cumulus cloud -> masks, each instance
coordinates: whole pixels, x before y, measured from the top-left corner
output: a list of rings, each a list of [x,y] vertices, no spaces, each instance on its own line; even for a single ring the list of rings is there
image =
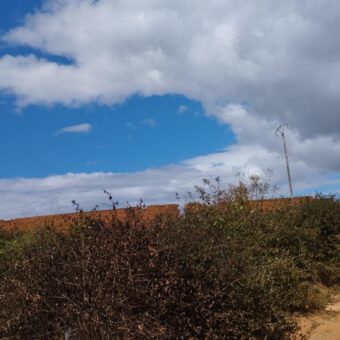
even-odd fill
[[[288,189],[286,176],[282,154],[266,150],[258,145],[233,145],[225,151],[191,159],[180,164],[176,164],[156,169],[148,169],[144,171],[132,173],[71,173],[43,178],[0,179],[1,204],[0,209],[0,219],[7,219],[17,217],[72,212],[71,200],[77,200],[83,209],[91,210],[98,204],[100,209],[109,209],[110,205],[103,193],[104,188],[112,193],[114,199],[120,201],[120,206],[124,207],[127,201],[135,205],[141,197],[148,204],[176,203],[175,196],[178,191],[182,200],[188,199],[188,192],[194,192],[194,185],[201,185],[203,178],[213,179],[219,175],[222,180],[222,185],[226,188],[228,184],[237,182],[237,173],[242,173],[245,177],[256,174],[266,177],[266,169],[273,169],[273,176],[270,180],[272,184],[278,184],[281,189],[280,194],[288,194]],[[292,171],[294,178],[294,188],[297,194],[309,192],[316,187],[315,182],[319,185],[331,185],[340,189],[340,178],[329,179],[324,173],[322,165],[319,172],[303,161],[294,161],[292,163]]]
[[[219,121],[228,120],[239,139],[238,143],[230,146],[223,151],[189,159],[179,164],[132,173],[86,173],[51,176],[44,178],[0,179],[1,204],[0,209],[0,219],[66,212],[72,211],[72,206],[70,202],[74,199],[78,201],[85,210],[90,210],[98,204],[102,210],[109,207],[103,194],[104,189],[109,190],[115,199],[119,200],[122,205],[127,201],[133,204],[138,202],[139,198],[143,198],[147,204],[175,202],[175,195],[178,191],[183,199],[187,198],[187,193],[194,191],[194,187],[201,184],[203,178],[215,179],[218,175],[226,188],[228,184],[237,182],[237,173],[243,173],[245,178],[255,174],[266,178],[268,169],[272,170],[271,184],[277,184],[281,189],[277,194],[282,195],[288,195],[288,186],[281,140],[274,132],[278,123],[274,121],[270,122],[253,118],[242,106],[230,105],[218,113]],[[323,136],[312,139],[302,139],[294,129],[290,129],[287,135],[287,143],[290,154],[291,169],[295,194],[315,193],[316,188],[324,186],[332,186],[333,190],[340,192],[340,176],[329,177],[330,172],[335,174],[340,172],[337,158],[340,148],[340,144],[331,137]],[[261,134],[253,133],[260,130]]]
[[[340,45],[335,33],[339,27],[338,15],[340,6],[337,0],[287,0],[279,4],[266,0],[248,1],[244,0],[212,1],[197,0],[171,1],[123,1],[55,0],[46,2],[44,10],[27,16],[25,24],[6,33],[2,40],[12,44],[26,45],[52,55],[68,58],[72,64],[63,64],[31,56],[17,56],[5,55],[0,60],[0,88],[18,96],[21,105],[34,103],[75,105],[95,101],[108,104],[121,101],[135,92],[146,95],[170,93],[180,93],[203,102],[208,112],[214,113],[216,105],[248,102],[251,114],[287,122],[297,128],[303,136],[314,136],[318,134],[338,134],[340,116],[337,112],[340,100],[338,95],[340,67],[339,59]]]
[[[18,105],[22,107],[32,104],[75,106],[94,102],[110,105],[124,100],[135,93],[147,96],[178,93],[201,102],[208,115],[231,127],[238,142],[223,152],[191,159],[179,165],[135,174],[93,174],[99,186],[104,177],[108,182],[121,176],[136,184],[140,193],[147,197],[148,193],[142,183],[148,183],[147,174],[151,172],[155,184],[163,180],[161,200],[167,197],[164,184],[178,177],[190,184],[199,177],[222,173],[228,177],[238,168],[261,173],[268,167],[275,169],[278,183],[284,183],[282,143],[273,133],[281,122],[290,124],[287,140],[292,166],[292,174],[297,190],[333,181],[326,176],[340,173],[340,116],[338,110],[340,106],[340,42],[336,33],[340,28],[340,2],[335,0],[290,0],[279,2],[264,0],[251,1],[243,0],[162,0],[121,1],[103,0],[51,0],[46,2],[43,9],[27,16],[22,26],[13,28],[1,38],[5,43],[32,47],[32,55],[1,55],[0,60],[0,89],[16,96]],[[48,55],[60,56],[67,59],[67,63],[50,61]],[[86,175],[76,174],[65,177],[76,181]],[[34,48],[44,53],[46,58],[34,56]],[[86,189],[95,196],[92,189],[85,185]],[[65,181],[63,176],[54,179],[58,181]],[[126,181],[126,188],[133,192]],[[181,188],[181,180],[175,184]]]
[[[85,124],[81,124],[70,126],[68,126],[56,131],[54,134],[56,136],[61,134],[70,133],[78,133],[84,134],[89,133],[92,129],[92,125],[91,125],[87,123],[83,123]]]

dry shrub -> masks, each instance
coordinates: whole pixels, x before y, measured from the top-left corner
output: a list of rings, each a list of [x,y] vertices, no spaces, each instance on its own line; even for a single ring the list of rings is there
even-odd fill
[[[234,186],[230,192],[199,192],[203,199],[180,216],[161,216],[151,224],[146,225],[142,217],[143,207],[127,210],[127,218],[123,221],[118,219],[113,210],[111,222],[85,215],[75,221],[67,235],[52,229],[38,231],[21,247],[7,250],[2,260],[2,273],[0,279],[0,333],[2,337],[12,337],[20,339],[52,338],[89,339],[171,339],[175,338],[282,339],[294,331],[295,325],[289,321],[291,313],[321,307],[326,301],[320,284],[339,285],[339,202],[336,197],[321,197],[300,206],[287,205],[273,211],[264,211],[249,203],[246,189],[243,185],[239,193]]]

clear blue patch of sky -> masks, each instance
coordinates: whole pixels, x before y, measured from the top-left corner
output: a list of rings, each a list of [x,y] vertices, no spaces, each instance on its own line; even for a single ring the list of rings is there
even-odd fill
[[[9,29],[19,25],[23,24],[25,18],[27,14],[32,13],[41,8],[42,4],[47,1],[45,0],[2,0],[0,3],[0,35],[4,34]]]
[[[24,177],[41,177],[69,172],[92,172],[97,171],[128,172],[180,162],[193,157],[223,150],[226,146],[235,142],[234,134],[227,127],[206,116],[200,103],[178,95],[145,97],[134,96],[122,104],[113,107],[94,105],[78,108],[29,106],[21,112],[15,112],[13,98],[0,97],[0,178]],[[62,134],[55,136],[55,132],[64,127],[85,123],[93,125],[93,130],[87,134]],[[186,106],[185,112],[179,112],[179,106]],[[156,124],[150,127],[149,120],[153,120]]]

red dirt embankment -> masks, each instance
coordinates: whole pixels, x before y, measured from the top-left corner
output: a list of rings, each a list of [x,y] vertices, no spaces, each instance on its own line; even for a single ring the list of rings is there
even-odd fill
[[[68,214],[63,214],[40,216],[14,219],[6,221],[0,221],[0,227],[6,230],[13,230],[26,231],[31,230],[37,227],[42,227],[48,225],[52,225],[58,228],[62,229],[66,226],[73,220],[79,216],[78,213],[70,213]],[[296,206],[314,198],[312,197],[295,197],[292,199],[288,198],[270,199],[251,201],[251,204],[264,210],[269,210],[279,208],[286,205],[291,205]],[[143,210],[143,217],[144,221],[151,221],[160,215],[165,215],[171,217],[176,217],[179,213],[179,206],[175,204],[168,205],[153,205],[149,206]],[[112,215],[112,210],[102,210],[104,211],[86,212],[82,213],[85,215],[93,214],[94,217],[100,217],[108,221]],[[127,213],[125,208],[114,210],[119,218],[124,219]],[[201,206],[197,203],[190,203],[185,207],[189,210],[193,211]]]
[[[255,206],[259,206],[264,210],[269,210],[279,208],[281,208],[288,205],[291,206],[297,206],[310,201],[314,199],[314,197],[312,196],[300,196],[302,197],[284,198],[265,199],[263,200],[255,200],[251,201],[251,204]]]
[[[262,199],[260,200],[249,200],[250,206],[252,208],[260,209],[262,211],[268,211],[285,207],[286,206],[297,206],[312,200],[315,199],[311,196],[301,196],[303,197],[285,198]],[[197,202],[193,203],[188,203],[185,208],[187,211],[194,212],[200,210],[201,204]],[[222,209],[225,206],[223,202],[221,205]]]
[[[10,230],[27,231],[32,230],[37,227],[52,226],[62,229],[80,216],[79,213],[69,213],[67,214],[63,214],[40,216],[31,217],[14,219],[6,221],[0,221],[0,226],[5,230]],[[143,210],[143,219],[145,222],[154,220],[158,215],[165,215],[171,217],[178,216],[179,212],[178,205],[172,204],[174,205],[153,205],[149,206]],[[87,216],[99,217],[108,222],[112,216],[113,212],[112,210],[102,210],[104,211],[85,212],[81,214]],[[122,208],[120,209],[115,209],[115,213],[120,220],[126,218],[127,213],[127,209]]]

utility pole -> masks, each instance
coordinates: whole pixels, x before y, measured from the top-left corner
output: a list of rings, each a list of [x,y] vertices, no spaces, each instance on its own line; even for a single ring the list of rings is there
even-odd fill
[[[290,195],[292,199],[293,197],[293,193],[291,177],[289,163],[287,148],[285,136],[285,129],[288,128],[288,125],[284,123],[279,126],[275,132],[276,136],[281,135],[283,140],[284,151],[286,163],[288,179],[289,183]]]

